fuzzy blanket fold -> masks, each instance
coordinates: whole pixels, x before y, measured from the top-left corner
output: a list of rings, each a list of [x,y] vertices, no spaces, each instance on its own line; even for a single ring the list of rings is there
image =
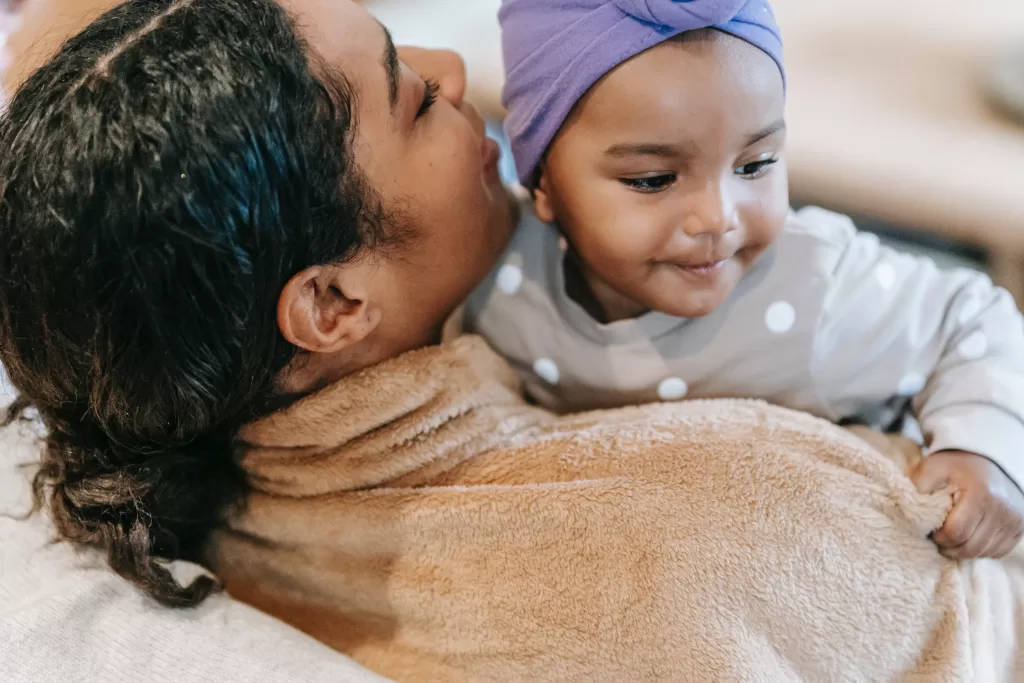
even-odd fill
[[[415,352],[355,375],[246,429],[241,437],[251,446],[244,462],[256,485],[247,507],[211,545],[211,561],[232,594],[298,627],[395,681],[809,681],[1011,681],[1024,679],[1024,662],[1017,662],[1024,614],[1024,563],[1019,554],[1001,562],[954,563],[940,557],[927,535],[945,519],[949,496],[920,496],[894,461],[849,432],[807,416],[755,402],[732,401],[679,403],[556,418],[523,403],[512,371],[477,338],[463,338],[444,346]]]

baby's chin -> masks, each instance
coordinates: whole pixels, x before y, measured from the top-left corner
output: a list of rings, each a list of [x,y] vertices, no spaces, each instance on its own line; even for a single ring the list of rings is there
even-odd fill
[[[712,314],[726,302],[735,289],[743,274],[743,268],[738,263],[729,263],[718,276],[701,281],[687,273],[669,272],[649,283],[643,298],[648,309],[672,316],[684,318],[701,318]]]
[[[678,300],[683,297],[678,297],[672,302],[660,302],[656,305],[651,306],[651,310],[675,317],[684,318],[702,318],[712,314],[723,304],[727,296],[712,299],[702,296]]]
[[[595,277],[596,282],[607,283],[594,290],[609,321],[636,318],[646,313],[655,312],[681,318],[701,318],[712,314],[726,302],[738,285],[746,270],[745,265],[734,258],[724,263],[719,271],[694,273],[687,269],[669,265],[659,265],[652,271],[647,271],[646,277],[630,281],[621,279],[614,283]]]

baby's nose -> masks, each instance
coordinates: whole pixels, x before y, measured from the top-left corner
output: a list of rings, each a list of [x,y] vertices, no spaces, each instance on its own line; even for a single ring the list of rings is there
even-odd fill
[[[711,184],[699,192],[694,192],[688,199],[683,225],[683,231],[690,236],[707,235],[720,235],[729,231],[734,223],[735,215],[735,207],[718,185]]]

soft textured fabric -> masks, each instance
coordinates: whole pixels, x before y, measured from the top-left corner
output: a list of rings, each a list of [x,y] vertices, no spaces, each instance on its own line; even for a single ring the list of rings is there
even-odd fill
[[[784,72],[781,35],[768,0],[503,0],[500,11],[503,52],[507,76],[502,101],[508,112],[506,127],[521,182],[528,183],[545,151],[578,100],[603,76],[625,61],[685,31],[713,27],[752,43],[770,55]]]
[[[723,305],[703,319],[681,319],[653,312],[634,319],[600,325],[566,294],[563,264],[566,257],[556,229],[540,222],[524,205],[520,227],[503,261],[467,304],[464,322],[468,331],[482,335],[521,373],[529,394],[547,408],[567,412],[683,398],[754,397],[839,422],[855,421],[890,430],[909,412],[919,421],[928,450],[963,449],[995,460],[1019,485],[1024,481],[1024,322],[1011,296],[975,270],[940,271],[931,260],[900,253],[880,244],[876,236],[858,232],[849,218],[811,207],[791,216],[778,239]]]
[[[30,508],[29,466],[38,460],[38,443],[32,429],[14,427],[0,430],[0,680],[4,683],[347,683],[385,683],[383,679],[292,628],[222,594],[211,598],[196,610],[173,610],[153,604],[110,570],[95,552],[76,553],[68,544],[52,544],[53,530],[41,514],[24,521],[17,519]],[[11,393],[0,375],[0,411]],[[183,573],[196,571],[181,565]]]
[[[210,556],[232,592],[398,681],[557,681],[561,683],[612,681],[808,681],[1013,681],[1024,677],[1018,658],[1024,602],[1024,566],[1018,554],[1002,562],[957,563],[943,559],[927,536],[948,512],[948,495],[920,496],[898,466],[846,431],[812,417],[752,401],[691,402],[623,409],[558,419],[522,403],[513,371],[478,338],[467,337],[441,347],[413,352],[345,379],[244,430],[249,447],[243,461],[257,487],[246,509],[216,541]]]

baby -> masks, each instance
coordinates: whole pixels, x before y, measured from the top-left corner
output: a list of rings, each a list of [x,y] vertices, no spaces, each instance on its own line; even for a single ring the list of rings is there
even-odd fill
[[[1010,296],[973,271],[940,272],[931,261],[884,248],[873,235],[858,233],[850,219],[818,209],[790,211],[785,154],[785,78],[780,34],[768,0],[504,0],[501,11],[506,68],[507,127],[521,181],[533,195],[505,260],[466,306],[467,329],[482,335],[519,370],[532,397],[552,410],[572,411],[687,398],[752,397],[807,411],[837,422],[859,422],[883,429],[899,428],[909,409],[920,424],[928,455],[913,475],[921,492],[953,491],[955,506],[934,539],[950,558],[1001,557],[1013,549],[1024,531],[1024,461],[1016,451],[1024,445],[1024,324]]]

